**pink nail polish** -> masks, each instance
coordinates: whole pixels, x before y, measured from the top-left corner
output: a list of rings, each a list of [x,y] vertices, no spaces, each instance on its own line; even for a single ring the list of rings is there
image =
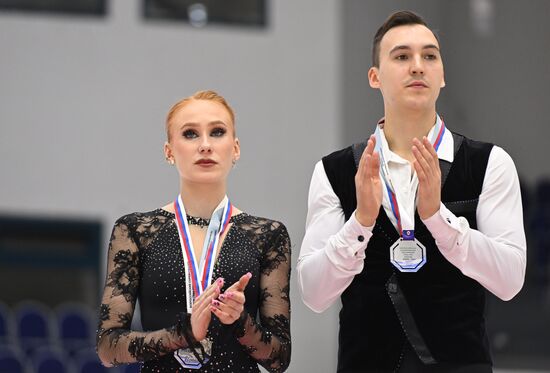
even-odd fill
[[[231,292],[226,292],[225,295],[229,298],[231,298],[233,295],[233,293]]]
[[[222,293],[219,297],[221,301],[222,300],[223,301],[225,299],[225,295],[223,294]]]

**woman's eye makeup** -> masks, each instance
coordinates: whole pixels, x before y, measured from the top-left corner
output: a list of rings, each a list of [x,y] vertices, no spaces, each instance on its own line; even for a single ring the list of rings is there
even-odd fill
[[[183,131],[183,137],[190,139],[192,138],[196,138],[198,136],[196,132],[196,131],[190,129],[186,129],[188,130]]]
[[[186,129],[182,132],[182,136],[187,139],[192,139],[200,137],[200,132],[195,129]],[[209,136],[214,137],[221,137],[225,135],[227,131],[227,129],[223,127],[215,127],[210,130],[209,135]]]
[[[226,129],[221,127],[216,127],[218,128],[214,128],[211,132],[211,136],[215,137],[219,137],[223,136],[226,132]]]

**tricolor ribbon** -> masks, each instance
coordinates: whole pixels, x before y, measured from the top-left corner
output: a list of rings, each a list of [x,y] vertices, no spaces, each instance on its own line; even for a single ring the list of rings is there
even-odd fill
[[[388,198],[392,212],[396,220],[397,229],[404,240],[414,240],[414,216],[411,217],[403,213],[404,218],[402,224],[402,220],[397,196],[389,173],[389,169],[384,154],[382,143],[382,135],[380,125],[377,125],[375,132],[376,140],[376,144],[375,149],[380,155],[381,164],[380,169],[380,174],[385,184]],[[432,135],[431,142],[436,152],[437,152],[442,141],[446,129],[443,121],[437,114],[436,123]],[[413,177],[413,183],[418,183],[416,172]],[[404,224],[405,229],[402,228]]]
[[[184,262],[184,269],[186,277],[186,287],[187,309],[188,313],[191,313],[194,299],[200,295],[211,283],[214,265],[219,239],[229,224],[232,213],[232,206],[226,195],[212,214],[203,246],[203,249],[200,262],[196,259],[187,220],[185,209],[180,195],[174,202],[174,206],[176,221]]]

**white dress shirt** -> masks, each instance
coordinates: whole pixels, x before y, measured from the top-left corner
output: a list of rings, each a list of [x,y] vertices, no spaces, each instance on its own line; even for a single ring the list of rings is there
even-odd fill
[[[491,150],[476,213],[478,230],[470,228],[467,220],[452,213],[441,203],[439,212],[423,221],[435,240],[442,255],[465,275],[477,281],[488,290],[503,300],[509,300],[517,294],[523,285],[526,265],[526,243],[523,225],[523,214],[518,176],[512,159],[502,148],[495,146]],[[366,249],[374,227],[364,227],[356,220],[354,212],[347,222],[339,199],[334,192],[320,160],[315,167],[310,185],[305,235],[302,244],[297,266],[299,285],[304,303],[315,312],[322,312],[334,303],[352,281],[363,269]],[[411,196],[406,209],[413,209],[417,183],[413,183],[411,164],[390,150],[382,132],[384,152],[393,184],[398,193]],[[439,158],[450,162],[454,160],[452,132],[446,130],[437,153]],[[396,221],[386,194],[384,191],[382,205],[391,222],[396,226]],[[433,127],[427,138],[431,138]]]

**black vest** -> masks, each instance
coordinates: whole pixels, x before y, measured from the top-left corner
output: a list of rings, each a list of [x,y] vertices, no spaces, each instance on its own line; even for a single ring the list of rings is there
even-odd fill
[[[400,236],[381,207],[371,238],[367,246],[363,272],[357,275],[341,297],[338,363],[338,372],[393,371],[399,364],[401,355],[406,342],[406,336],[386,291],[385,285],[389,278],[395,273],[409,306],[411,313],[426,344],[437,362],[465,364],[474,363],[492,363],[485,327],[485,289],[476,281],[464,275],[443,257],[429,232],[416,213],[415,220],[415,235],[427,248],[427,263],[416,273],[401,273],[390,263],[389,248]],[[457,150],[442,190],[441,198],[446,207],[456,215],[465,217],[469,222],[471,228],[476,228],[476,209],[492,144],[478,142],[453,134],[456,144],[458,139],[463,141]],[[323,165],[334,192],[339,198],[347,221],[356,208],[356,195],[354,179],[356,170],[352,146],[323,157]]]

